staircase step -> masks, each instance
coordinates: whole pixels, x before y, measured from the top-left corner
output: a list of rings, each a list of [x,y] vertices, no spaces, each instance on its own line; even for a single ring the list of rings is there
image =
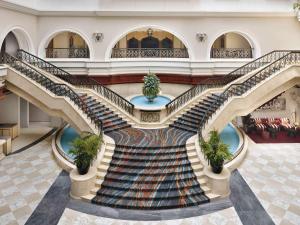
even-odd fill
[[[105,151],[104,156],[106,156],[108,158],[112,158],[112,157],[114,153],[113,151]]]
[[[191,151],[187,152],[187,154],[189,159],[194,158],[198,158],[198,155],[196,151]]]
[[[123,199],[121,200],[115,199],[115,203],[111,201],[111,197],[101,196],[96,196],[95,200],[94,198],[92,202],[92,203],[101,205],[109,207],[114,207],[116,208],[129,209],[148,210],[169,209],[187,207],[195,206],[203,204],[209,202],[209,200],[206,196],[202,195],[197,195],[188,197],[183,196],[182,198],[172,199],[170,199],[166,198],[165,200],[157,199],[152,199],[139,201],[138,199]],[[190,200],[190,198],[194,199],[196,200]]]
[[[189,160],[192,165],[200,163],[200,159],[199,161],[198,157],[194,157],[190,159]]]
[[[196,151],[195,143],[194,142],[187,144],[187,148],[186,146],[187,151]]]
[[[175,124],[188,126],[194,129],[198,129],[198,123],[186,121],[187,120],[180,120],[180,119],[174,122],[174,124]]]
[[[203,169],[200,171],[194,171],[195,175],[196,175],[197,179],[201,179],[205,177],[205,175],[203,171]]]
[[[91,200],[96,196],[92,194],[89,194],[81,197],[85,202],[91,202]]]
[[[207,193],[206,196],[211,200],[209,201],[214,201],[219,199],[222,197],[220,195],[211,193]]]
[[[123,124],[116,126],[105,129],[104,132],[107,133],[117,130],[118,130],[131,127],[132,126],[126,123],[124,124]]]
[[[104,181],[103,179],[99,178],[98,178],[95,183],[96,187],[97,191],[96,189],[95,195],[99,189],[100,187],[101,189],[101,186]]]
[[[205,185],[207,182],[206,178],[202,177],[203,178],[197,179],[197,180],[200,185],[201,186]]]
[[[105,130],[110,128],[122,125],[127,125],[127,122],[122,120],[121,117],[119,120],[108,122],[103,126]]]
[[[97,168],[98,171],[105,171],[106,172],[108,170],[109,166],[104,164],[100,164]],[[97,175],[98,175],[98,174],[97,173]]]
[[[112,160],[104,157],[103,157],[101,161],[101,164],[105,165],[109,165],[111,161]]]
[[[188,126],[175,124],[171,124],[170,127],[174,127],[182,130],[188,131],[192,133],[197,133],[198,130],[192,128]]]
[[[195,172],[198,171],[202,171],[203,170],[203,166],[200,162],[198,163],[192,164],[192,167]]]
[[[106,171],[98,171],[97,173],[97,177],[101,179],[104,179],[107,173]]]
[[[99,187],[96,187],[94,188],[91,190],[90,189],[90,194],[95,196],[95,194],[96,196],[99,189]]]

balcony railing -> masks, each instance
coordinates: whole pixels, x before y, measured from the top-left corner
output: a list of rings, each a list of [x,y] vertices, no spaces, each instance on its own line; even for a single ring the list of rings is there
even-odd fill
[[[211,58],[252,58],[252,49],[238,48],[213,48],[211,51]]]
[[[112,51],[112,58],[187,58],[189,57],[188,52],[186,48],[135,48],[114,48]]]
[[[49,58],[89,58],[89,49],[87,48],[46,48],[46,57]]]

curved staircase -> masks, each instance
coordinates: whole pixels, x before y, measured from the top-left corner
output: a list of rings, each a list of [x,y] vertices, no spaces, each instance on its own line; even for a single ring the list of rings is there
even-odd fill
[[[189,108],[175,118],[168,128],[160,129],[141,129],[133,128],[112,110],[100,101],[92,96],[85,93],[75,92],[76,99],[82,111],[103,130],[105,134],[113,139],[116,143],[107,145],[104,154],[98,169],[95,187],[85,199],[89,200],[96,204],[112,207],[131,209],[166,209],[200,205],[220,196],[212,194],[207,185],[202,166],[194,146],[186,143],[188,139],[198,133],[200,136],[212,127],[212,118],[218,118],[220,110],[236,96],[242,96],[252,90],[261,83],[268,79],[285,67],[293,63],[300,63],[300,53],[292,51],[275,51],[261,57],[230,73],[228,77],[224,77],[224,82],[220,84],[216,83],[212,85],[199,85],[192,88],[174,100],[167,106],[169,114],[176,114],[178,110],[197,97],[204,91],[211,88],[222,86],[232,82],[226,89],[219,92],[210,92]],[[23,60],[73,84],[78,81],[75,77],[49,63],[23,51],[19,55],[19,65]],[[86,84],[130,114],[133,109],[131,104],[115,93],[92,80],[80,80],[80,85]],[[50,81],[37,78],[21,67],[16,67],[14,62],[3,61],[26,75],[41,85],[47,86]],[[53,94],[63,95],[67,92],[61,92],[57,85],[52,86]],[[254,71],[254,74],[239,83],[233,81]]]
[[[199,159],[194,155],[189,156],[185,146],[185,141],[195,133],[187,132],[174,128],[169,128],[153,130],[144,130],[131,128],[127,128],[109,133],[108,135],[116,141],[115,150],[106,157],[111,160],[107,171],[103,171],[103,168],[98,168],[99,176],[97,182],[99,190],[95,192],[96,196],[92,200],[93,203],[111,207],[131,209],[166,209],[193,206],[209,202],[211,197],[209,188],[205,185],[206,181],[201,167],[194,171],[191,165]]]

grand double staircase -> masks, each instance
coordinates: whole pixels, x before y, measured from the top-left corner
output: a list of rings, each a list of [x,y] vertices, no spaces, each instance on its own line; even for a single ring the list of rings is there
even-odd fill
[[[265,83],[269,82],[275,77],[280,77],[280,73],[293,65],[300,64],[300,51],[273,51],[241,67],[220,79],[208,79],[205,84],[195,86],[175,99],[166,106],[171,122],[167,128],[161,129],[143,129],[133,128],[121,115],[122,111],[131,116],[134,108],[127,100],[100,84],[96,81],[87,77],[79,79],[63,70],[27,52],[20,50],[16,58],[6,54],[2,57],[2,61],[18,72],[18,76],[25,76],[34,83],[44,88],[53,94],[67,99],[73,103],[75,111],[80,110],[82,116],[88,118],[89,125],[96,127],[98,132],[102,132],[114,140],[114,144],[107,145],[102,161],[98,167],[97,180],[91,194],[84,197],[93,203],[105,206],[132,209],[166,209],[200,205],[218,197],[212,193],[207,184],[207,180],[203,172],[203,167],[193,146],[186,143],[188,139],[198,133],[200,137],[214,127],[223,110],[230,108],[236,98],[246,98]],[[80,88],[90,88],[102,98],[96,98],[92,92],[84,91]],[[49,78],[48,73],[61,80],[61,83]],[[229,122],[231,118],[227,117],[223,122]],[[298,74],[294,75],[287,78],[292,79]],[[105,104],[104,99],[112,104]],[[278,84],[286,81],[278,80]]]

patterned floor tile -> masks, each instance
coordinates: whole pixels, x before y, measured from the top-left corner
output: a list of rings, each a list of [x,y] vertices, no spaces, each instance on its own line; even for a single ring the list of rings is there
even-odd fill
[[[251,141],[250,141],[248,154],[245,160],[239,169],[240,172],[265,209],[276,224],[289,224],[300,225],[300,208],[299,204],[300,200],[300,178],[299,174],[300,156],[300,144],[255,144]]]
[[[61,170],[56,164],[51,152],[51,147],[50,140],[46,140],[25,151],[18,154],[9,156],[0,161],[0,169],[1,173],[0,180],[0,225],[13,224],[24,224],[32,213],[47,191]],[[38,168],[41,165],[43,169]]]
[[[157,221],[133,221],[119,220],[95,216],[72,210],[67,208],[64,212],[58,224],[59,225],[70,225],[68,224],[77,225],[241,225],[239,218],[235,211],[233,207],[206,215],[197,217],[193,217],[184,219],[173,220]]]

